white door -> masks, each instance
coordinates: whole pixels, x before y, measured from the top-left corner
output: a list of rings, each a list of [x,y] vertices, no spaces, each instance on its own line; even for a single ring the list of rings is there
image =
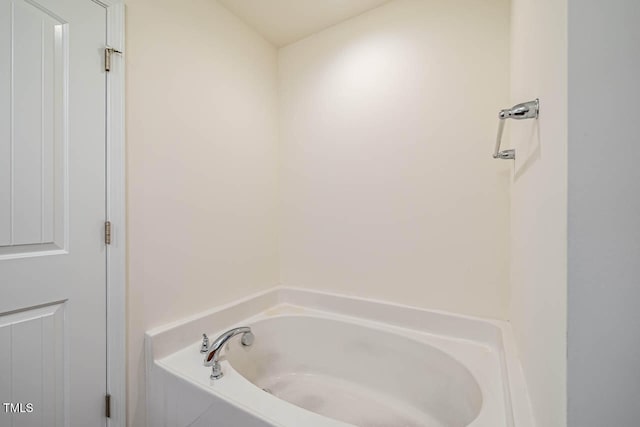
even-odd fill
[[[0,426],[57,426],[88,427],[105,425],[104,398],[106,387],[106,255],[103,233],[105,214],[105,149],[106,77],[102,63],[106,32],[106,9],[92,0],[0,0]]]

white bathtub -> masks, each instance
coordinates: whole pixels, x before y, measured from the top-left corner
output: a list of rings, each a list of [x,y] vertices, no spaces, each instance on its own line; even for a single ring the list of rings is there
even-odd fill
[[[374,301],[295,289],[278,288],[147,333],[148,426],[193,426],[250,427],[257,426],[316,427],[360,426],[365,427],[533,427],[533,423],[518,363],[513,354],[509,328],[506,324]],[[249,347],[242,346],[238,337],[231,341],[222,360],[223,379],[210,380],[210,368],[203,367],[198,338],[205,331],[212,339],[232,326],[251,326],[256,341]]]

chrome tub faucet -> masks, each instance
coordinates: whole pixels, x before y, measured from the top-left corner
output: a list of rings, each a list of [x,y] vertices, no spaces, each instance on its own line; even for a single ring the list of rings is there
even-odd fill
[[[251,346],[254,341],[254,336],[249,327],[239,327],[230,330],[222,334],[209,346],[208,343],[208,339],[205,334],[206,343],[203,338],[203,342],[201,352],[206,353],[203,366],[212,367],[212,373],[210,377],[213,381],[222,378],[224,374],[222,371],[219,360],[223,349],[229,340],[237,335],[242,334],[241,343],[244,346]]]

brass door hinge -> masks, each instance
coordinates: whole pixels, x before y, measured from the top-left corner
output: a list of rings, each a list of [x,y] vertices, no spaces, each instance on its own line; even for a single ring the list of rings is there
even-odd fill
[[[123,52],[109,46],[106,46],[104,52],[104,63],[105,71],[108,72],[111,70],[111,61],[112,55],[113,53],[122,54]]]
[[[106,418],[110,418],[111,414],[111,396],[110,394],[106,394],[105,397],[105,416]]]
[[[105,243],[106,245],[110,245],[112,236],[111,233],[111,222],[109,221],[105,221],[105,225],[104,229],[105,235]]]

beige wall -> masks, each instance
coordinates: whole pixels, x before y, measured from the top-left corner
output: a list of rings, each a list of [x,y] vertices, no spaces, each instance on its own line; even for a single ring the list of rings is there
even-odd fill
[[[277,51],[215,1],[127,0],[127,112],[129,246],[128,342],[129,426],[145,425],[143,331],[278,283],[351,294],[476,315],[512,319],[536,415],[541,426],[562,427],[565,417],[566,275],[566,2],[514,0],[511,13],[508,0],[446,2],[431,0],[398,0]],[[519,153],[515,164],[491,159],[498,109],[540,96],[540,121],[510,123],[511,137]],[[509,304],[509,247],[512,251]]]
[[[511,200],[511,294],[510,317],[515,333],[535,415],[539,426],[562,427],[566,426],[566,345],[567,279],[567,0],[512,0],[512,104],[540,97],[540,116],[538,121],[510,123],[511,138],[517,150]]]
[[[509,163],[491,159],[497,123],[497,110],[509,103],[509,2],[505,0],[428,1],[400,0],[386,5],[279,50],[279,74],[281,105],[281,284],[321,289],[476,315],[506,318],[508,302]]]
[[[128,305],[128,424],[136,427],[145,425],[143,334],[148,329],[278,283],[276,207],[277,187],[276,50],[214,1],[127,0],[127,110],[129,261]]]

